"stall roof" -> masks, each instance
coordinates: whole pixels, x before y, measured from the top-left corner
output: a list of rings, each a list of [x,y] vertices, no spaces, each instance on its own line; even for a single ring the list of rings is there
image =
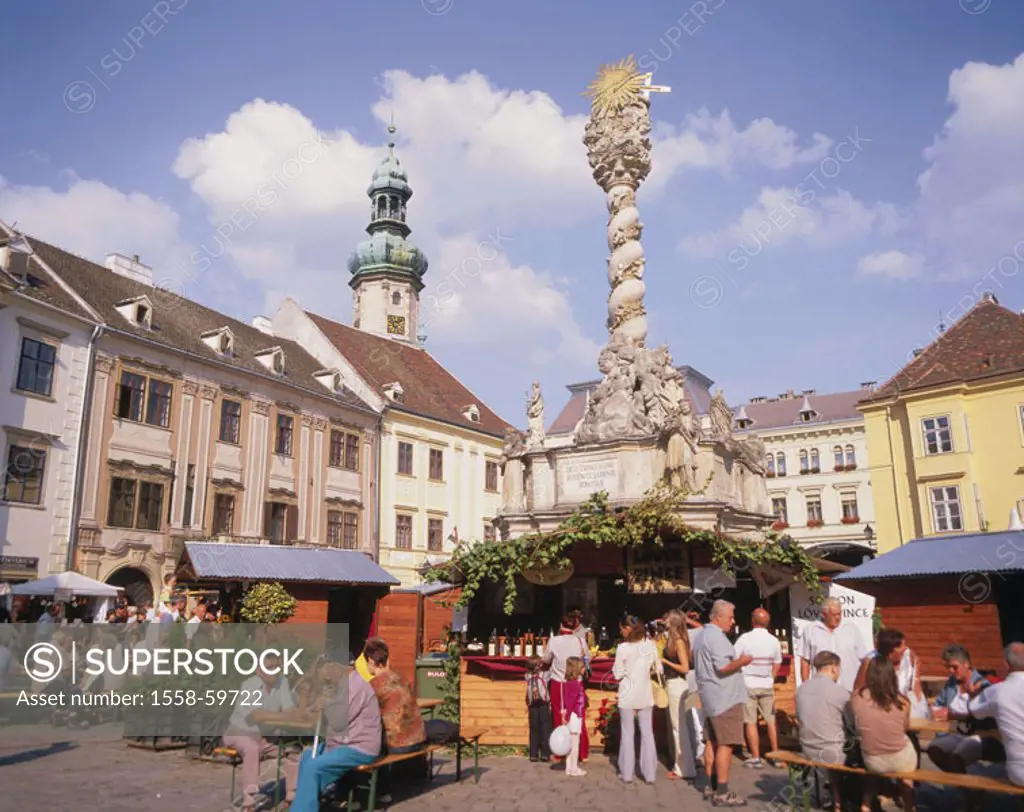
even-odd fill
[[[852,581],[954,575],[975,572],[1001,572],[1024,571],[1024,531],[1004,531],[991,533],[964,534],[916,539],[836,577],[836,581]]]
[[[400,584],[399,580],[387,572],[362,552],[351,550],[294,547],[288,546],[186,541],[185,545],[186,553],[197,578],[202,579],[294,581],[347,584],[367,584],[393,586]]]
[[[455,586],[449,583],[439,582],[433,582],[431,583],[425,582],[420,584],[405,587],[395,590],[396,592],[409,593],[419,593],[428,596],[456,588]]]
[[[121,588],[98,581],[73,571],[67,571],[37,580],[17,585],[10,590],[12,594],[45,597],[54,595],[56,591],[61,590],[70,592],[77,597],[116,597]]]

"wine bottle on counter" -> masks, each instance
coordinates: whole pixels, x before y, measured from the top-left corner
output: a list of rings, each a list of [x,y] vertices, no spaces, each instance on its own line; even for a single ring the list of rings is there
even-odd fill
[[[518,629],[515,632],[513,639],[513,656],[518,658],[523,656],[523,639]]]
[[[781,650],[783,655],[787,655],[790,653],[789,648],[789,644],[787,632],[785,628],[779,629],[779,639]]]
[[[600,632],[598,639],[598,648],[602,651],[608,651],[610,648],[610,641],[606,627],[602,626]]]
[[[511,639],[506,628],[504,631],[501,657],[507,657],[511,656],[512,648]]]
[[[498,638],[496,629],[493,629],[490,638],[489,638],[487,651],[489,656],[493,657],[497,655],[498,649]]]
[[[541,634],[535,637],[535,655],[539,657],[543,657],[546,649],[546,639],[541,631]]]
[[[527,632],[525,636],[524,656],[528,658],[534,656],[535,649],[534,640],[532,632]]]

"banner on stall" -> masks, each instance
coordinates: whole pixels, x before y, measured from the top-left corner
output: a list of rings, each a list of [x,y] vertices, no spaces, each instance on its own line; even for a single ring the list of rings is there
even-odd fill
[[[812,599],[805,585],[797,583],[791,586],[789,590],[792,626],[791,640],[793,644],[792,653],[799,657],[802,647],[803,633],[810,625],[819,620],[821,603],[827,597],[837,598],[843,609],[843,624],[853,625],[862,636],[867,650],[874,650],[873,629],[873,616],[875,608],[875,597],[834,583],[828,585],[827,593]],[[796,669],[797,684],[800,684],[800,670]]]
[[[691,592],[692,586],[689,552],[685,542],[677,541],[669,541],[661,546],[647,545],[629,548],[627,558],[627,575],[629,591],[633,593],[650,594]]]

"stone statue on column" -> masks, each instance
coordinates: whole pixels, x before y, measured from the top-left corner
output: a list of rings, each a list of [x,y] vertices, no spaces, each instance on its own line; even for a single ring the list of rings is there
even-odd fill
[[[534,382],[531,389],[526,398],[526,410],[528,422],[528,444],[530,448],[543,446],[545,436],[544,417],[544,404],[539,382]]]

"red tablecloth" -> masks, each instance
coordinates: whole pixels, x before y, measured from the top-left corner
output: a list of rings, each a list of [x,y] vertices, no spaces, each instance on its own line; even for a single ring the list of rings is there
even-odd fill
[[[526,673],[526,657],[463,656],[463,660],[469,663],[471,667],[488,672],[493,676],[501,675],[514,676],[520,676]],[[591,659],[591,676],[588,684],[592,687],[607,686],[614,687],[617,683],[611,672],[614,659],[606,657]]]

